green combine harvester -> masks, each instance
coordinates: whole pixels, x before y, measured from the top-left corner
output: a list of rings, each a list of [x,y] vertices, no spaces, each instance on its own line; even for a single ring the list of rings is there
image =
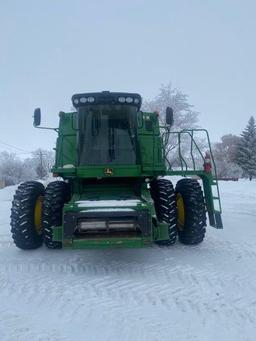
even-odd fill
[[[209,225],[218,228],[222,228],[220,199],[215,167],[207,131],[203,129],[183,130],[176,132],[170,129],[173,123],[173,111],[169,106],[166,110],[166,124],[160,125],[158,112],[144,112],[140,110],[142,100],[140,95],[133,93],[104,92],[77,94],[72,97],[72,102],[77,111],[68,113],[60,112],[59,128],[54,129],[58,132],[55,164],[52,170],[54,176],[63,179],[50,182],[46,188],[40,182],[30,181],[20,184],[14,196],[11,212],[11,231],[14,242],[20,249],[36,249],[44,243],[50,249],[63,248],[75,249],[121,247],[134,248],[148,246],[154,243],[164,246],[174,245],[177,235],[182,243],[190,245],[201,243],[205,236],[206,212],[209,218]],[[208,144],[205,154],[195,137],[196,133],[204,133]],[[176,160],[172,165],[168,156],[171,140],[176,149]],[[34,111],[34,126],[39,127],[41,120],[41,112],[39,108]],[[170,180],[170,176],[180,177],[176,184],[175,188]],[[187,146],[185,153],[182,145],[182,140]]]

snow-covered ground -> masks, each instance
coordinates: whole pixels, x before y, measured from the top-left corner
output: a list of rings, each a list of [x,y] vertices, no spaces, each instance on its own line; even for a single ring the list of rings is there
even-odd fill
[[[240,181],[221,184],[223,210],[224,230],[208,229],[205,241],[200,246],[186,247],[179,243],[168,249],[155,246],[147,249],[125,250],[126,249],[110,250],[53,251],[43,248],[31,251],[21,251],[14,246],[11,240],[9,222],[11,201],[15,188],[10,187],[0,191],[0,341],[54,340],[108,340],[129,341],[168,340],[237,341],[256,340],[256,182]]]

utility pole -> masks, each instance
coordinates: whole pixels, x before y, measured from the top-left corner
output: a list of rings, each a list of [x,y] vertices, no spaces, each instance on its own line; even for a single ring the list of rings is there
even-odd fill
[[[43,156],[41,148],[39,151],[40,166],[40,168],[42,172],[43,173]],[[42,179],[43,175],[42,173],[41,176]]]
[[[36,172],[37,170],[37,174],[40,179],[43,179],[47,174],[45,173],[47,173],[44,168],[43,157],[44,155],[41,149],[39,149],[38,154],[37,154],[39,158],[39,162]]]

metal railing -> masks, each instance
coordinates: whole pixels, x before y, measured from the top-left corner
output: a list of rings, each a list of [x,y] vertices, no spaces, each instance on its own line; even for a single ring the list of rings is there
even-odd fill
[[[189,155],[189,161],[191,161],[192,166],[192,170],[198,171],[203,169],[197,168],[197,164],[195,154],[195,150],[202,161],[202,168],[205,158],[204,153],[208,152],[210,155],[212,163],[214,176],[216,177],[216,166],[213,155],[208,131],[205,129],[184,129],[180,131],[170,131],[170,128],[163,126],[161,126],[165,131],[162,136],[163,136],[164,154],[171,171],[173,167],[168,157],[171,151],[178,151],[178,155],[180,167],[181,171],[186,171],[191,170],[191,166],[190,168],[187,159]],[[204,148],[200,147],[197,140],[198,136],[195,136],[195,133],[201,133],[201,138],[204,137]],[[189,150],[186,150],[186,156],[182,148],[182,143],[191,145],[190,146]],[[168,148],[168,145],[170,141],[170,137],[174,137],[172,142],[172,146]]]
[[[216,163],[215,163],[210,141],[209,134],[206,129],[184,129],[180,131],[170,131],[170,127],[162,126],[160,128],[164,129],[163,138],[163,143],[165,159],[169,166],[169,172],[173,172],[173,174],[179,174],[184,176],[193,174],[204,178],[204,172],[205,154],[208,153],[211,159],[212,171],[211,186],[217,186],[215,187],[217,191],[215,197],[212,193],[211,196],[213,201],[217,200],[219,208],[220,209],[216,211],[221,211],[220,195],[217,177]],[[178,160],[179,166],[174,168],[170,161],[170,157],[168,157],[171,151],[176,153]],[[203,139],[203,147],[200,146],[198,139]],[[182,145],[188,146],[189,143],[189,148],[186,148],[186,151],[182,150]],[[196,154],[200,158],[196,160]],[[198,163],[200,160],[200,167],[198,167]],[[171,137],[172,139],[171,143],[170,141]]]

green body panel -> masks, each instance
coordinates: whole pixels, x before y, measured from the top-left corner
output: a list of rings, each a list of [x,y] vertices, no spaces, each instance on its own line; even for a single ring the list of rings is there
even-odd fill
[[[141,166],[137,165],[132,165],[128,166],[124,165],[120,165],[112,167],[106,164],[107,165],[95,166],[89,166],[66,168],[60,167],[56,168],[56,167],[52,168],[53,173],[57,173],[64,177],[88,178],[93,178],[98,177],[102,178],[117,177],[127,177],[127,174],[129,174],[129,177],[136,177],[141,176],[142,172],[141,171]],[[107,174],[107,170],[111,170],[112,174]]]
[[[160,133],[158,118],[157,113],[141,113],[140,118],[138,121],[138,140],[140,148],[139,147],[141,157],[142,173],[149,175],[162,174],[165,170],[165,163],[163,151],[162,139]]]
[[[63,216],[63,222],[65,214],[70,213],[83,213],[90,212],[94,210],[100,211],[109,210],[109,212],[117,210],[117,208],[113,201],[117,202],[119,211],[126,210],[132,210],[138,212],[147,210],[152,218],[156,219],[154,204],[148,189],[147,189],[145,185],[140,198],[136,197],[130,187],[126,185],[117,184],[116,186],[102,185],[87,185],[87,188],[86,192],[74,193],[70,201],[64,205]],[[158,240],[164,240],[168,239],[168,225],[160,222],[156,228],[152,223],[150,237],[141,237],[113,238],[115,237],[107,238],[89,238],[79,239],[73,236],[68,239],[63,236],[63,226],[57,226],[53,228],[54,241],[62,241],[64,248],[97,248],[120,247],[142,247],[147,246]],[[130,199],[132,205],[127,205]]]
[[[67,214],[77,214],[81,216],[90,212],[113,212],[130,210],[139,214],[146,211],[151,217],[150,228],[150,234],[146,236],[106,236],[98,235],[87,237],[72,235],[68,236],[64,235],[65,226],[53,226],[53,240],[62,242],[64,248],[74,249],[120,247],[142,247],[147,246],[157,241],[168,239],[168,225],[157,220],[154,204],[147,183],[158,176],[165,176],[198,177],[202,180],[206,204],[210,225],[218,228],[222,228],[220,215],[221,211],[218,184],[214,177],[216,170],[211,150],[208,132],[200,129],[171,132],[169,128],[160,126],[158,114],[154,112],[131,111],[131,115],[136,115],[136,163],[130,164],[113,163],[95,164],[80,164],[80,151],[79,146],[81,127],[79,123],[79,115],[83,115],[79,112],[59,113],[60,118],[56,146],[56,158],[52,172],[70,183],[72,195],[71,200],[63,206],[63,223]],[[204,132],[213,164],[213,171],[207,172],[203,168],[204,156],[194,136],[197,131]],[[178,147],[177,158],[179,166],[172,167],[167,159],[166,147],[170,137],[178,140],[172,143]],[[110,203],[114,200],[119,203],[125,200],[138,200],[131,206],[123,206],[119,204],[115,207]],[[185,156],[182,147],[182,140],[185,135],[185,142],[191,147]],[[196,164],[195,151],[199,156],[199,168]],[[96,125],[92,127],[97,134],[98,125]],[[138,185],[140,189],[139,194],[134,190]],[[112,126],[120,130],[118,123]],[[185,157],[189,154],[190,158],[189,163]],[[217,195],[213,193],[216,188]],[[119,114],[116,109],[115,115]]]
[[[130,166],[122,165],[108,167],[110,166],[106,164],[107,165],[97,166],[77,167],[77,176],[80,178],[87,178],[104,177],[108,178],[111,177],[127,177],[127,173],[129,177],[136,177],[141,176],[141,166],[137,165],[128,165]],[[107,174],[107,173],[108,168],[111,173],[112,174]]]
[[[72,243],[72,247],[66,246],[64,247],[67,248],[78,249],[99,248],[140,248],[151,245],[153,241],[149,240],[143,240],[139,238],[135,238],[132,237],[125,239],[116,238],[106,239],[102,239],[98,238],[87,240],[75,239]],[[65,245],[65,241],[64,244],[62,245]]]
[[[77,163],[76,142],[76,131],[74,128],[74,122],[73,118],[76,113],[67,113],[61,112],[59,115],[60,119],[59,124],[59,131],[57,140],[56,145],[56,154],[55,165],[53,171],[55,172],[56,168],[61,168],[63,169],[62,173],[65,174],[69,170],[62,167],[71,165],[75,167]]]

